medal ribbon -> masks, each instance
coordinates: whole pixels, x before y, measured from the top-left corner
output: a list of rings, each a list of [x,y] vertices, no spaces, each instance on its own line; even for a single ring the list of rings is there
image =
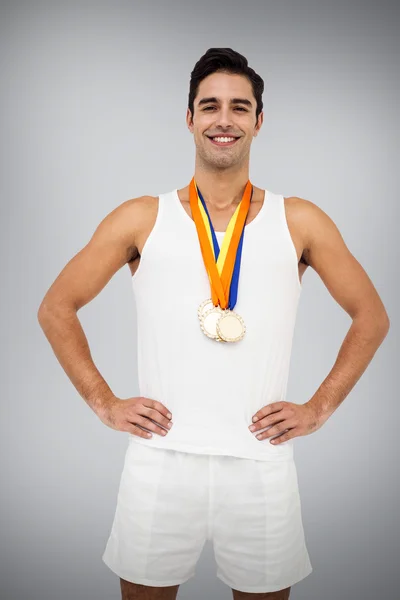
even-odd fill
[[[220,305],[222,309],[228,308],[232,310],[236,304],[241,257],[245,224],[253,192],[253,185],[248,180],[242,199],[229,223],[220,249],[208,211],[203,198],[193,177],[189,186],[189,196],[192,215],[196,226],[203,258],[209,279],[211,288],[212,299],[214,306]]]
[[[197,187],[201,205],[199,204],[200,209],[207,231],[209,239],[212,237],[214,256],[217,261],[217,269],[220,275],[225,261],[227,252],[232,234],[237,218],[239,212],[240,204],[238,206],[228,225],[223,241],[221,252],[220,250],[218,241],[216,237],[214,228],[203,197],[199,189]],[[238,284],[239,278],[244,231],[244,227],[243,227],[236,255],[231,283],[230,282],[228,308],[232,311],[237,301]]]

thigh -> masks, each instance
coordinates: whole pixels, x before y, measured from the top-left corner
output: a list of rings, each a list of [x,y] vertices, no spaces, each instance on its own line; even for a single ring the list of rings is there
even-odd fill
[[[132,583],[121,578],[120,580],[121,596],[121,600],[176,600],[179,585],[167,587],[153,587]]]
[[[243,592],[236,590],[232,589],[233,595],[233,600],[289,600],[291,588],[289,586],[288,588],[281,590],[273,592],[259,593],[251,593]]]
[[[268,593],[282,591],[307,576],[312,570],[305,542],[296,467],[293,459],[281,461],[261,461],[225,456],[215,458],[212,463],[212,536],[217,567],[217,576],[234,590],[251,593]]]
[[[204,475],[208,475],[207,457],[147,446],[131,441],[127,450],[118,493],[115,515],[111,531],[103,557],[105,564],[123,580],[145,586],[166,587],[177,585],[191,578],[195,573],[195,567],[205,542],[208,512],[208,491]]]

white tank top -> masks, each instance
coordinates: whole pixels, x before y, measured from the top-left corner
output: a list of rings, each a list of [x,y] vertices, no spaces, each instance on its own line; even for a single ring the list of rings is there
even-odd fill
[[[266,191],[263,206],[254,219],[245,226],[236,310],[247,325],[243,340],[232,343],[217,342],[207,337],[201,330],[197,312],[200,304],[210,296],[210,284],[204,265],[195,224],[182,205],[176,190],[160,195],[156,221],[143,249],[139,265],[132,279],[137,315],[138,374],[140,395],[157,400],[172,412],[173,425],[165,437],[155,433],[148,439],[129,434],[132,441],[154,447],[201,454],[227,455],[260,460],[287,460],[293,458],[293,439],[273,446],[268,438],[259,441],[248,428],[255,413],[265,405],[285,399],[296,314],[301,289],[296,251],[287,225],[283,196]],[[225,232],[216,232],[220,248]]]

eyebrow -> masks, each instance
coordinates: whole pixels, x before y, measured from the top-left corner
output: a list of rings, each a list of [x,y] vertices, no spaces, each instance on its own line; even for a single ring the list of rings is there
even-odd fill
[[[253,106],[250,100],[243,98],[231,98],[230,100],[230,104],[243,104],[251,108]],[[217,103],[220,101],[215,97],[205,97],[207,98],[203,98],[199,101],[198,106],[209,103]]]

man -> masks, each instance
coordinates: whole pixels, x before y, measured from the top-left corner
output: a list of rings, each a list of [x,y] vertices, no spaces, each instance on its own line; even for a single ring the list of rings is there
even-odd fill
[[[249,183],[250,145],[261,129],[263,81],[235,50],[212,48],[198,61],[191,75],[187,123],[196,145],[195,173],[188,186],[156,197],[144,196],[123,202],[100,223],[90,241],[66,266],[45,295],[39,310],[39,321],[57,357],[79,393],[107,426],[130,434],[119,491],[115,517],[103,560],[120,578],[122,599],[175,600],[179,585],[194,575],[195,566],[206,540],[213,540],[219,578],[232,588],[233,599],[287,600],[292,586],[313,571],[305,545],[292,439],[314,432],[324,424],[358,381],[388,332],[390,319],[368,275],[349,251],[333,221],[312,202],[296,197],[287,198]],[[117,399],[93,363],[88,345],[76,312],[100,292],[117,270],[128,263],[137,307],[140,398]],[[292,338],[303,275],[309,265],[318,273],[334,299],[353,319],[333,368],[312,397],[302,405],[285,401]]]

